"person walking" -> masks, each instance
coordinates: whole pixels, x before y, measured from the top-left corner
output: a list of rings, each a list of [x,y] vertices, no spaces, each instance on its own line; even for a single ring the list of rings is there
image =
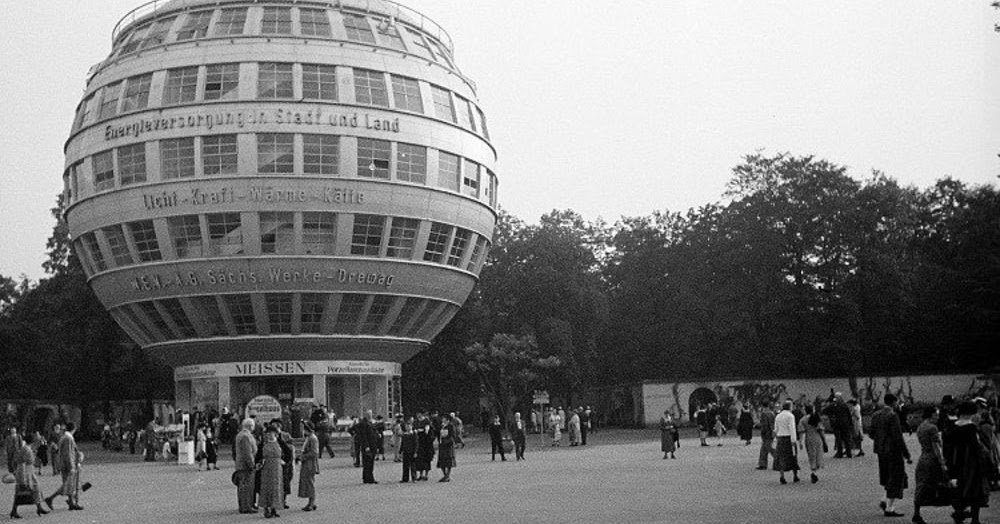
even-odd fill
[[[253,432],[255,424],[253,419],[247,418],[242,421],[241,428],[234,439],[235,459],[235,469],[234,476],[237,486],[238,503],[239,513],[245,514],[258,512],[254,509],[255,475],[256,463],[255,459],[258,448]]]
[[[800,420],[797,430],[800,441],[799,446],[801,450],[804,446],[808,458],[811,471],[810,479],[813,484],[819,481],[817,471],[823,467],[823,455],[829,450],[825,437],[825,429],[820,415],[814,411],[814,407],[808,404],[805,408],[805,416]]]
[[[415,483],[418,477],[415,462],[417,450],[417,436],[414,430],[412,416],[400,422],[399,426],[399,441],[398,452],[402,466],[402,476],[401,483],[408,483],[412,478]]]
[[[455,450],[454,427],[450,416],[444,416],[442,419],[442,425],[438,432],[438,468],[442,470],[443,476],[438,482],[450,482],[450,472],[456,466]]]
[[[276,509],[284,507],[282,480],[282,450],[279,441],[279,431],[275,425],[269,425],[265,432],[262,450],[261,483],[259,504],[264,510],[264,518],[280,517]]]
[[[905,469],[905,462],[910,462],[910,455],[903,439],[902,429],[899,417],[895,410],[898,399],[895,395],[888,393],[883,397],[884,407],[873,415],[871,423],[871,436],[874,442],[874,451],[878,457],[879,480],[885,491],[885,498],[879,505],[885,516],[890,517],[904,516],[896,510],[895,503],[902,498],[903,491],[907,486],[907,479]]]
[[[307,504],[302,511],[312,511],[316,510],[315,500],[316,496],[315,485],[315,477],[319,471],[319,455],[320,449],[315,426],[311,421],[307,421],[302,424],[305,435],[305,440],[300,455],[296,460],[300,463],[300,470],[298,486],[298,497],[307,499]]]
[[[36,455],[33,447],[39,434],[37,432],[33,435],[28,433],[20,442],[20,446],[14,453],[9,466],[13,465],[13,472],[15,479],[15,494],[12,509],[10,515],[11,520],[21,518],[18,512],[18,505],[36,505],[36,513],[40,516],[49,513],[43,508],[41,495],[35,470]]]
[[[934,407],[928,407],[923,410],[921,423],[917,429],[917,436],[921,452],[915,469],[914,512],[912,520],[915,524],[925,524],[921,511],[922,507],[950,505],[951,501],[949,494],[945,487],[949,479],[947,466],[943,457],[941,435],[937,426],[939,414],[939,410]]]
[[[503,447],[503,429],[500,420],[500,415],[495,415],[489,428],[489,432],[491,444],[491,460],[495,461],[497,453],[499,453],[502,461],[507,461]]]
[[[364,484],[378,484],[374,477],[374,462],[378,443],[378,439],[373,421],[373,414],[372,410],[367,410],[362,418],[355,427],[358,446],[358,451],[361,456],[362,466],[362,478]]]
[[[13,474],[15,470],[15,459],[22,443],[22,439],[16,427],[11,427],[4,441],[4,445],[6,457],[7,472]]]
[[[36,431],[31,435],[30,440],[26,437],[25,440],[30,442],[31,450],[35,457],[34,465],[36,476],[40,476],[42,473],[42,467],[47,465],[48,445],[40,431]]]
[[[676,460],[675,452],[676,448],[674,438],[674,433],[677,429],[669,410],[666,410],[660,420],[661,442],[661,450],[664,454],[663,459],[671,458]]]
[[[79,466],[80,456],[74,437],[75,425],[71,422],[67,422],[58,445],[59,452],[57,458],[58,468],[62,478],[62,484],[58,490],[43,500],[51,510],[53,500],[58,496],[66,496],[68,505],[70,510],[80,510],[84,508],[78,504],[79,490]]]
[[[517,461],[524,460],[524,455],[526,444],[526,425],[519,412],[514,413],[514,420],[511,429],[512,440],[513,440],[516,459]]]
[[[767,470],[769,457],[773,458],[773,468],[777,470],[777,462],[774,447],[774,429],[775,415],[771,408],[770,403],[765,403],[760,414],[760,430],[761,444],[758,461],[757,470]]]
[[[788,484],[784,474],[788,471],[793,471],[793,482],[799,482],[798,472],[799,468],[796,453],[797,431],[795,417],[792,411],[793,404],[789,399],[783,404],[781,412],[776,415],[774,425],[774,433],[776,437],[776,461],[779,473],[779,483]]]
[[[957,412],[958,418],[953,427],[944,437],[945,456],[951,485],[956,489],[956,496],[953,504],[954,512],[951,517],[958,523],[970,516],[972,524],[980,524],[980,509],[988,506],[990,493],[988,473],[989,463],[988,450],[979,435],[979,429],[973,419],[979,410],[973,402],[963,402],[958,407]]]

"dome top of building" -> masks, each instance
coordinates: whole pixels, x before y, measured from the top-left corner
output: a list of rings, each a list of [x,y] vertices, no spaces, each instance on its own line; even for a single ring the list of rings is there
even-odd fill
[[[265,0],[270,4],[286,4],[297,6],[307,6],[311,4],[321,7],[334,6],[339,9],[348,9],[385,16],[414,26],[437,38],[453,53],[454,49],[451,37],[441,26],[421,13],[391,0],[337,0],[336,5],[328,1],[314,0]],[[172,12],[188,10],[200,7],[224,7],[228,4],[258,4],[260,0],[151,0],[134,9],[121,18],[114,28],[112,35],[113,44],[125,30],[138,22],[145,21]]]

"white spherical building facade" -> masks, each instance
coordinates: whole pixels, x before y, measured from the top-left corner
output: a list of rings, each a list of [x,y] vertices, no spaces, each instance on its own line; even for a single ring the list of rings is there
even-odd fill
[[[187,409],[240,409],[257,395],[271,395],[287,407],[297,403],[325,404],[339,413],[357,413],[366,408],[385,415],[400,409],[399,374],[403,362],[427,346],[466,300],[483,265],[496,222],[496,157],[473,83],[455,67],[451,37],[430,19],[401,5],[384,0],[294,1],[172,0],[147,3],[127,15],[114,30],[112,55],[92,69],[65,148],[66,219],[92,288],[117,321],[145,349],[174,367],[178,406]]]

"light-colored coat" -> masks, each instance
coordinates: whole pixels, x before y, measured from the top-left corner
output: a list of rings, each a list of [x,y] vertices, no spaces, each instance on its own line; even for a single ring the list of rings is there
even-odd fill
[[[300,456],[301,465],[299,477],[298,492],[298,497],[311,499],[315,497],[315,476],[319,471],[319,463],[318,459],[319,449],[318,437],[313,433],[310,433],[306,438]]]

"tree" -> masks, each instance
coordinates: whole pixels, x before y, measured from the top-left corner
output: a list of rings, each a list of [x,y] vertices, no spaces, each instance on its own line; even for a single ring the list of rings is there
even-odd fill
[[[489,400],[494,407],[494,412],[505,416],[505,420],[510,420],[517,407],[523,404],[533,390],[545,384],[545,378],[561,365],[560,360],[555,356],[544,357],[540,355],[534,337],[496,334],[488,345],[476,343],[464,349],[468,364],[468,368],[478,379],[481,391]]]

